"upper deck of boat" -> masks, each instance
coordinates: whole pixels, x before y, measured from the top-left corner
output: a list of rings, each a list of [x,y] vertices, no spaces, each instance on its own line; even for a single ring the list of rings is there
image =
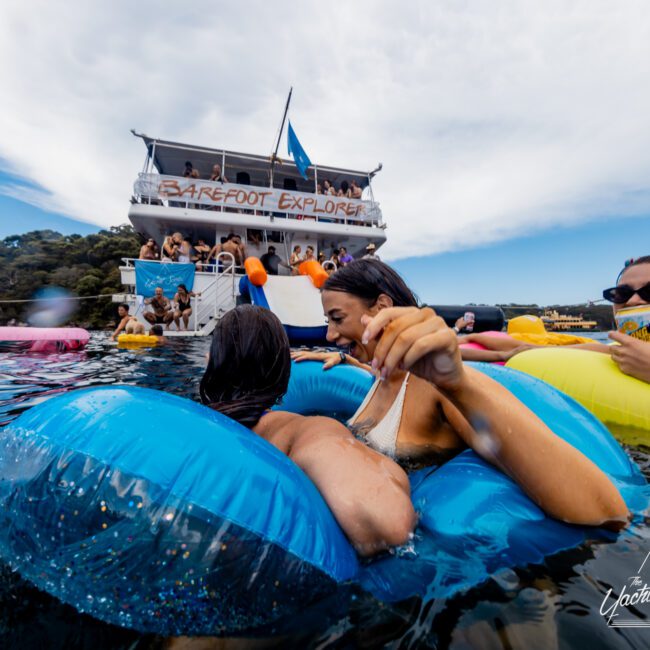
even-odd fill
[[[251,229],[283,231],[289,233],[309,233],[334,240],[361,239],[379,246],[385,241],[385,226],[380,207],[373,194],[371,182],[381,165],[372,171],[364,172],[328,166],[314,165],[307,170],[307,179],[303,178],[292,161],[277,159],[272,166],[270,157],[186,144],[153,138],[133,132],[144,141],[147,151],[144,166],[135,183],[129,216],[136,229],[151,235],[181,226],[190,227],[197,234],[214,232],[214,228],[243,227]],[[360,198],[352,198],[351,192],[339,196],[321,192],[328,183],[338,189],[359,188]],[[215,179],[215,171],[222,175]]]

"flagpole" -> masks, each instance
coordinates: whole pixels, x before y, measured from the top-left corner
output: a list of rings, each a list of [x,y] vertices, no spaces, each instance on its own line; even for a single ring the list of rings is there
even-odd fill
[[[275,161],[276,161],[281,138],[287,116],[293,88],[291,86],[286,103],[284,112],[276,143],[274,152],[271,157],[270,178],[270,186],[273,187],[273,178]]]

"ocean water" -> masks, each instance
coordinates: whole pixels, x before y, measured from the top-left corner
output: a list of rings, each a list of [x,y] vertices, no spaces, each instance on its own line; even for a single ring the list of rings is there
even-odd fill
[[[401,603],[386,605],[361,592],[353,595],[348,608],[333,617],[334,608],[323,603],[307,607],[299,621],[288,622],[277,634],[265,633],[255,639],[215,640],[204,647],[423,648],[566,648],[570,647],[609,648],[650,648],[650,602],[623,610],[621,617],[632,622],[626,627],[611,627],[600,611],[609,589],[619,595],[631,576],[639,575],[639,568],[650,549],[650,525],[646,524],[610,543],[589,543],[546,559],[542,564],[504,571],[477,587],[444,600],[411,598]],[[0,427],[29,408],[58,393],[80,387],[122,383],[144,386],[195,399],[209,344],[207,339],[173,340],[165,347],[137,350],[118,350],[103,333],[95,334],[85,352],[48,355],[0,353]],[[111,626],[81,614],[29,585],[4,565],[0,565],[0,648],[55,648],[130,649],[175,647],[162,639]],[[650,449],[643,446],[628,446],[625,451],[638,463],[646,477],[650,479]],[[594,333],[591,337],[605,341],[606,334]],[[650,573],[650,561],[644,567]]]

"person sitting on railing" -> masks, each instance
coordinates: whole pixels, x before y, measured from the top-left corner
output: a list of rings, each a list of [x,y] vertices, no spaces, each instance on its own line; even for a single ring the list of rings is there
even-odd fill
[[[207,265],[210,252],[210,246],[206,244],[203,239],[198,239],[194,246],[194,250],[195,254],[190,259],[195,262],[196,268],[197,271],[201,271]]]
[[[226,183],[230,182],[228,180],[222,172],[221,165],[215,163],[212,168],[212,173],[210,177],[210,181],[217,182]]]
[[[172,235],[167,235],[164,239],[162,247],[161,256],[161,261],[166,262],[172,262],[177,261],[178,255],[178,249],[179,247]]]
[[[296,245],[293,249],[289,262],[290,268],[291,266],[292,275],[299,275],[298,266],[305,260],[301,254],[301,245]]]
[[[154,260],[158,259],[155,242],[153,238],[149,238],[140,248],[139,259],[142,260]]]
[[[355,260],[351,255],[347,253],[346,247],[341,246],[339,250],[339,265],[344,266]]]
[[[174,297],[175,309],[173,316],[174,321],[178,330],[180,331],[189,329],[189,319],[192,313],[191,300],[192,297],[201,296],[200,292],[187,291],[185,284],[179,284],[177,288],[177,292]],[[181,317],[184,325],[183,329],[180,325]]]
[[[163,324],[169,329],[169,325],[173,319],[174,315],[170,300],[164,296],[162,287],[156,287],[154,296],[150,298],[145,299],[144,303],[151,306],[153,310],[143,313],[145,320],[152,325]]]
[[[350,194],[351,198],[360,200],[362,197],[362,190],[361,188],[355,180],[351,180]]]

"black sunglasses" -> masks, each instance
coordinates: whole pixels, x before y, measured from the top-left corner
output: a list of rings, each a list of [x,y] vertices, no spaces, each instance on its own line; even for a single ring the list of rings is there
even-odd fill
[[[607,300],[616,304],[623,304],[629,301],[635,293],[644,301],[650,303],[650,283],[647,284],[637,289],[635,289],[628,285],[624,284],[604,290],[602,296]]]

